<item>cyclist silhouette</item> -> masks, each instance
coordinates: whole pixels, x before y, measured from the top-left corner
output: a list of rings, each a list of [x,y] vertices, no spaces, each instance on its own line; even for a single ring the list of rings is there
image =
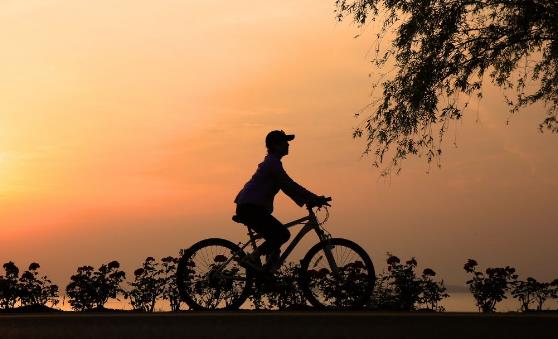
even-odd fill
[[[272,216],[274,197],[281,190],[298,205],[320,206],[327,205],[327,197],[319,196],[306,189],[291,179],[284,169],[281,160],[289,151],[289,142],[294,139],[295,135],[288,135],[283,131],[275,130],[268,133],[265,140],[268,153],[251,178],[237,195],[234,201],[237,205],[236,210],[237,217],[245,224],[263,237],[266,241],[252,253],[245,256],[240,262],[242,266],[257,270],[262,270],[260,256],[266,255],[266,261],[265,268],[270,266],[280,257],[280,248],[290,237],[290,231],[278,220]]]
[[[300,262],[299,268],[293,273],[306,300],[315,307],[322,309],[343,310],[357,309],[369,302],[375,283],[375,273],[372,261],[364,249],[351,240],[333,237],[323,226],[329,214],[326,207],[324,219],[320,221],[315,213],[317,208],[328,206],[331,198],[316,195],[298,184],[287,175],[280,160],[289,153],[289,142],[295,137],[275,129],[266,136],[267,155],[251,178],[244,186],[235,199],[237,215],[233,216],[233,221],[249,226],[249,241],[237,243],[221,238],[208,238],[197,242],[183,251],[176,270],[176,281],[181,300],[185,301],[192,310],[235,310],[242,306],[249,296],[258,290],[253,290],[254,285],[290,289],[292,283],[287,283],[276,274],[299,243],[308,233],[315,232],[319,241],[309,249]],[[283,224],[272,216],[274,197],[281,190],[300,206],[306,205],[307,216]],[[289,227],[303,225],[281,255],[281,247],[290,237]],[[266,255],[266,263],[262,266],[260,259],[262,255]],[[257,241],[262,237],[265,241],[259,246]],[[247,249],[255,249],[252,253],[246,253]]]

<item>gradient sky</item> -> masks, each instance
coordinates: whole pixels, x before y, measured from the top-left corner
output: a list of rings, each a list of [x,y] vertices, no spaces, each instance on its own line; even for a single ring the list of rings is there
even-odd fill
[[[358,122],[352,115],[370,101],[370,33],[347,23],[335,22],[333,0],[211,1],[104,1],[8,0],[0,2],[0,75],[0,262],[13,260],[23,269],[33,260],[62,287],[80,264],[98,265],[117,258],[129,273],[147,257],[172,255],[202,238],[218,236],[241,241],[245,230],[231,221],[234,197],[265,155],[264,138],[269,130],[282,129],[297,136],[283,165],[294,179],[316,193],[334,196],[328,230],[334,235],[355,240],[369,252],[380,271],[388,251],[403,258],[416,256],[420,268],[431,266],[448,284],[463,285],[466,277],[461,267],[468,257],[477,259],[481,265],[513,265],[522,277],[530,275],[542,280],[558,277],[558,235],[556,205],[558,194],[558,136],[537,132],[537,124],[544,118],[543,106],[533,106],[505,123],[508,116],[501,91],[489,87],[484,98],[450,129],[441,169],[431,168],[421,158],[405,162],[402,174],[383,179],[367,157],[361,157],[362,142],[351,138],[352,129]],[[282,195],[276,202],[276,215],[285,222],[305,213]]]

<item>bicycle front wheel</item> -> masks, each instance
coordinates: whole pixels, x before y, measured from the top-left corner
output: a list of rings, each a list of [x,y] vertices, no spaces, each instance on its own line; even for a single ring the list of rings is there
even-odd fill
[[[225,239],[212,238],[198,242],[185,251],[178,264],[176,277],[179,292],[182,300],[195,310],[231,310],[238,309],[248,297],[252,283],[251,273],[239,265],[238,260],[245,254],[237,245]]]
[[[318,308],[323,308],[341,310],[357,309],[362,307],[370,300],[375,282],[375,273],[372,261],[364,249],[352,241],[339,238],[324,240],[312,247],[301,262],[301,288],[307,299],[312,305]]]

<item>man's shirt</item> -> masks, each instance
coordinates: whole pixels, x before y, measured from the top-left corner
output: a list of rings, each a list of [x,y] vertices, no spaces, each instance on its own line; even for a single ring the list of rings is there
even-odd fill
[[[273,204],[275,195],[281,190],[292,199],[300,206],[305,204],[318,196],[310,192],[290,178],[284,169],[280,158],[272,154],[268,154],[260,164],[252,177],[244,186],[235,199],[235,204],[252,204],[264,206],[270,213],[273,211]]]

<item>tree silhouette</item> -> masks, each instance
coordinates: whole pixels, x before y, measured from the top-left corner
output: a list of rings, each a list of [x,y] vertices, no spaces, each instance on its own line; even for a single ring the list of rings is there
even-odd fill
[[[474,259],[469,259],[464,266],[465,271],[473,275],[472,279],[468,280],[466,283],[469,287],[476,301],[478,308],[484,312],[495,312],[496,303],[506,299],[506,293],[513,285],[518,276],[515,273],[515,268],[507,266],[502,268],[487,268],[484,273],[477,271],[478,264]]]
[[[91,310],[95,308],[102,309],[109,298],[116,298],[118,294],[124,294],[124,290],[119,286],[125,278],[125,273],[119,269],[120,265],[117,261],[113,261],[106,264],[101,265],[96,272],[92,266],[82,266],[77,268],[77,274],[71,276],[71,281],[66,288],[66,294],[68,295],[70,305],[77,311]]]
[[[392,160],[383,173],[389,173],[393,167],[399,172],[401,161],[411,155],[426,156],[428,163],[441,154],[441,143],[451,121],[461,119],[471,97],[482,97],[483,81],[487,75],[491,82],[505,91],[511,113],[539,101],[546,105],[547,116],[538,128],[558,132],[558,5],[557,1],[441,0],[424,1],[420,0],[336,0],[338,20],[349,16],[360,25],[379,20],[379,31],[376,36],[374,64],[381,72],[375,85],[381,87],[381,94],[360,113],[368,115],[354,133],[355,137],[366,137],[365,153],[375,153],[374,166],[380,166],[387,152],[393,151]],[[383,47],[383,40],[391,38],[394,33],[388,48]]]

